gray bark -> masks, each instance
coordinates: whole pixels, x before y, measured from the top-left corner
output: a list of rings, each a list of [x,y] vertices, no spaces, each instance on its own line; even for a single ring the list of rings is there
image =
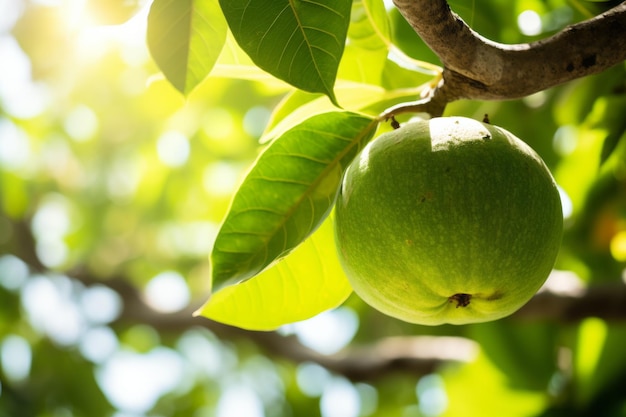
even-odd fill
[[[499,100],[520,98],[574,79],[601,72],[626,60],[626,1],[597,17],[567,27],[555,35],[536,42],[510,45],[494,42],[473,31],[461,18],[452,11],[445,0],[394,0],[395,5],[417,33],[441,60],[444,66],[442,82],[424,100],[399,106],[386,112],[384,117],[408,111],[425,111],[434,115],[443,112],[446,103],[460,99]]]

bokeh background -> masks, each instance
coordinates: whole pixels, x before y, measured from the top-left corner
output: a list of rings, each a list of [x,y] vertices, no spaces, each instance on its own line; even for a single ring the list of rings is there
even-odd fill
[[[140,417],[191,416],[240,417],[317,416],[323,417],[548,416],[626,416],[626,331],[623,294],[626,258],[626,69],[623,63],[608,71],[516,101],[452,103],[446,113],[489,119],[524,139],[543,156],[561,187],[566,227],[562,250],[550,282],[556,300],[585,297],[588,288],[603,288],[606,298],[590,302],[590,312],[574,316],[539,306],[530,313],[483,325],[427,327],[405,324],[376,313],[353,295],[342,307],[272,332],[248,332],[191,316],[207,298],[210,287],[208,254],[237,185],[262,148],[258,141],[275,106],[291,89],[267,75],[249,81],[213,75],[185,99],[161,76],[145,45],[148,0],[0,0],[0,417]],[[508,43],[533,41],[620,2],[475,0],[450,2],[452,8],[485,37]],[[395,42],[408,55],[437,64],[437,60],[389,4]],[[592,307],[614,303],[611,318]],[[427,79],[416,74],[414,87]]]

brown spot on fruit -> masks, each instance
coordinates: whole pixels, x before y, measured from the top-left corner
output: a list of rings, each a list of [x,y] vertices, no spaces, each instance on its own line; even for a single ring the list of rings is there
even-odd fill
[[[456,308],[461,307],[465,307],[469,305],[470,303],[471,295],[469,294],[462,293],[458,293],[449,297],[449,302],[455,302],[457,303]]]
[[[433,193],[430,191],[428,191],[423,194],[421,194],[418,198],[419,203],[424,203],[433,199]]]

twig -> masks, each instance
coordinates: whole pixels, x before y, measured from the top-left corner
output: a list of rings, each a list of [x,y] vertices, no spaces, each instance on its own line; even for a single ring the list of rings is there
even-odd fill
[[[81,281],[88,285],[92,282],[107,285],[119,293],[124,302],[124,311],[118,320],[119,324],[138,323],[148,324],[161,332],[180,333],[188,329],[199,327],[208,329],[221,339],[234,340],[246,339],[253,342],[269,355],[286,359],[296,363],[313,362],[352,380],[374,380],[394,372],[408,372],[415,375],[423,375],[433,372],[445,362],[469,362],[475,357],[478,347],[473,341],[464,338],[440,336],[398,337],[386,338],[374,343],[358,346],[350,346],[340,353],[332,355],[324,355],[302,345],[295,336],[284,336],[274,332],[253,332],[225,325],[200,317],[191,317],[197,306],[173,314],[165,314],[157,312],[144,302],[138,290],[131,284],[120,278],[107,280],[103,282],[82,275]],[[573,323],[592,316],[610,321],[626,321],[626,285],[620,282],[608,285],[577,289],[566,293],[558,292],[548,287],[538,294],[525,306],[511,317],[512,320],[529,321],[552,321],[562,323]]]
[[[131,323],[141,323],[149,325],[161,332],[181,333],[191,328],[207,328],[223,339],[244,339],[252,341],[269,355],[281,357],[297,363],[314,362],[330,370],[353,380],[373,380],[393,372],[409,372],[416,375],[423,375],[434,371],[441,365],[450,361],[465,362],[472,360],[477,351],[477,345],[468,339],[453,337],[396,337],[383,339],[377,342],[361,346],[351,346],[336,355],[324,355],[304,346],[293,336],[283,336],[275,332],[252,332],[225,325],[192,315],[199,305],[193,305],[182,311],[171,314],[160,313],[152,308],[145,302],[139,289],[123,276],[112,277],[102,280],[83,269],[76,269],[68,275],[86,285],[105,285],[118,293],[122,299],[124,308],[116,323],[125,326]],[[557,273],[552,276],[542,291],[520,310],[512,316],[513,320],[551,321],[561,323],[577,322],[587,317],[595,317],[609,321],[626,322],[626,285],[622,282],[593,286],[586,288],[566,273]],[[38,261],[34,250],[31,246],[34,242],[27,225],[23,223],[23,244],[18,246],[21,252],[14,254],[27,261],[39,273],[45,273],[45,268]]]
[[[625,60],[626,56],[626,1],[606,12],[591,19],[569,26],[555,35],[536,42],[511,45],[502,44],[486,39],[467,26],[458,15],[451,11],[445,0],[393,0],[396,6],[422,39],[440,58],[444,66],[443,76],[444,84],[438,88],[443,90],[448,101],[460,99],[498,100],[519,98],[574,79],[601,72]]]

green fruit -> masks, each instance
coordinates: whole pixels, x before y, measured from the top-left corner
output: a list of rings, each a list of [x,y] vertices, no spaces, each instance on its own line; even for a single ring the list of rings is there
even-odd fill
[[[458,324],[495,320],[511,314],[527,302],[544,283],[552,268],[559,249],[563,224],[561,202],[555,182],[541,158],[526,144],[504,129],[462,117],[443,117],[408,124],[396,130],[382,135],[367,146],[347,169],[336,204],[335,233],[341,263],[356,293],[369,304],[384,313],[402,320],[425,325]]]

